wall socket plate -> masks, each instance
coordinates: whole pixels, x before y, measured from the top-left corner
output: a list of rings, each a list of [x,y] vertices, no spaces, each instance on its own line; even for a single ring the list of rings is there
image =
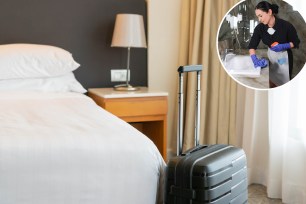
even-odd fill
[[[127,70],[125,69],[112,69],[111,72],[111,82],[126,82],[126,76]],[[128,82],[130,79],[130,69],[129,72],[129,77]]]

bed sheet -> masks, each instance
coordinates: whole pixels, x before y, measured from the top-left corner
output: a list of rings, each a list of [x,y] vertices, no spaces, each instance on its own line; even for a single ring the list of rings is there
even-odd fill
[[[96,105],[90,98],[82,94],[66,93],[5,92],[0,92],[0,203],[7,204],[88,204],[117,204],[127,203],[136,204],[163,203],[163,186],[165,163],[153,142],[137,130],[125,122]]]

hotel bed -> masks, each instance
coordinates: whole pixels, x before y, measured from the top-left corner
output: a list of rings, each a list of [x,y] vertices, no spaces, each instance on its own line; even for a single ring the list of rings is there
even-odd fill
[[[93,204],[110,203],[114,204],[129,203],[134,204],[163,203],[163,186],[165,163],[153,142],[133,127],[96,105],[93,100],[83,94],[85,90],[77,81],[72,73],[79,65],[73,61],[71,54],[61,49],[48,46],[16,44],[14,45],[0,45],[0,203],[7,204]],[[63,68],[61,64],[68,64],[62,61],[56,65],[56,72],[50,66],[50,61],[54,62],[60,59],[64,54],[68,54],[65,59],[69,58],[69,63],[73,62],[70,68]],[[50,55],[45,59],[46,53],[52,50]],[[33,73],[27,71],[32,69]]]

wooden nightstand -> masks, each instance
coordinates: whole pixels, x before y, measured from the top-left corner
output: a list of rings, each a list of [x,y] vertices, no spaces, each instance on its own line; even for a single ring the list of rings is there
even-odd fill
[[[92,98],[98,105],[115,115],[129,123],[150,138],[155,144],[166,162],[167,156],[167,111],[168,107],[167,102],[168,93],[164,92],[153,91],[145,87],[141,87],[139,91],[132,92],[128,92],[116,91],[111,88],[92,88],[88,90],[88,96]]]

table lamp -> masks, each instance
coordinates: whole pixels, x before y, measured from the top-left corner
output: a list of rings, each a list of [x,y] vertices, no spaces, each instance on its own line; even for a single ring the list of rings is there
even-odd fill
[[[114,29],[112,40],[111,47],[122,47],[127,48],[128,53],[127,54],[127,64],[126,83],[124,84],[117,85],[113,88],[116,90],[123,91],[134,91],[139,88],[133,86],[129,84],[130,56],[130,48],[146,48],[146,42],[144,26],[143,17],[142,15],[132,14],[117,14]]]

